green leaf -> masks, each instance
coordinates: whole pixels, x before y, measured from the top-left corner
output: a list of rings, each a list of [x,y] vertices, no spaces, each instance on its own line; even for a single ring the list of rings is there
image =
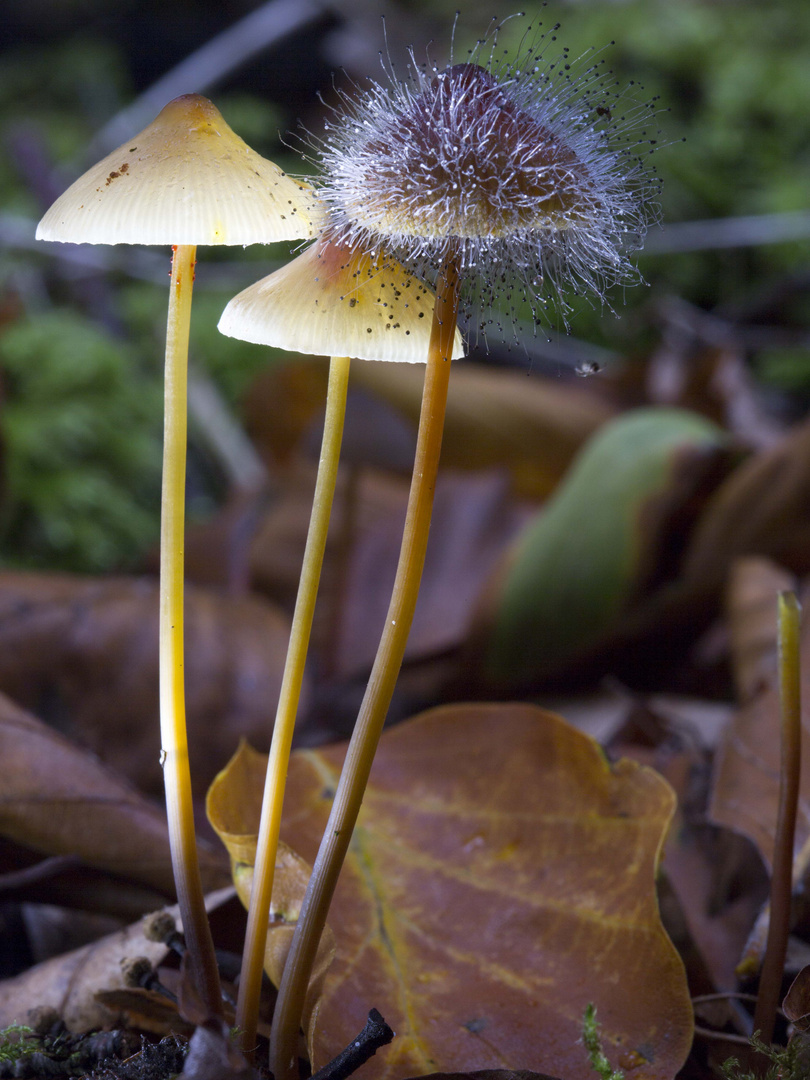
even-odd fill
[[[609,424],[587,443],[556,493],[520,537],[498,599],[486,655],[487,676],[496,683],[514,684],[529,681],[549,665],[563,660],[599,641],[613,625],[653,565],[662,528],[684,497],[683,481],[688,479],[697,459],[726,442],[722,431],[702,417],[675,409],[640,409]]]

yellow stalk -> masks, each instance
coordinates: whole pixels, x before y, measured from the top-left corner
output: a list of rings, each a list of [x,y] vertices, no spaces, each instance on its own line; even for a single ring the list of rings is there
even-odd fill
[[[286,776],[324,554],[337,475],[344,422],[350,359],[345,357],[332,357],[330,365],[325,421],[320,460],[306,545],[268,762],[241,973],[235,1023],[245,1052],[252,1053],[255,1043],[262,973]]]
[[[768,933],[754,1017],[754,1029],[764,1043],[771,1044],[780,999],[791,919],[792,884],[795,830],[800,783],[802,726],[801,721],[801,691],[800,606],[794,592],[781,592],[778,598],[778,675],[781,730],[781,759],[779,797],[774,843]]]
[[[430,341],[414,468],[399,562],[386,622],[368,684],[348,750],[329,819],[307,889],[280,988],[271,1032],[270,1065],[276,1080],[294,1080],[297,1076],[297,1046],[307,987],[331,900],[361,805],[371,766],[402,662],[418,594],[426,552],[442,438],[458,307],[459,277],[455,260],[449,259],[439,280]]]
[[[216,1016],[223,1014],[218,970],[204,900],[197,856],[185,715],[183,629],[185,472],[186,458],[188,343],[196,246],[190,245],[176,246],[173,254],[166,343],[163,472],[161,517],[160,596],[159,635],[161,758],[163,767],[172,864],[192,978],[208,1012]]]

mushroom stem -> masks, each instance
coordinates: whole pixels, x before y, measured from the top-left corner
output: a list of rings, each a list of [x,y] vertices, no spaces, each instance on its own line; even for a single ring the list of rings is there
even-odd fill
[[[458,307],[460,281],[456,260],[451,257],[445,262],[438,284],[428,356],[413,474],[399,561],[387,618],[358,718],[352,735],[330,815],[307,888],[282,979],[272,1025],[270,1045],[270,1066],[277,1080],[294,1080],[297,1075],[297,1047],[308,984],[334,890],[360,809],[373,760],[402,663],[415,608],[424,564],[441,446]]]
[[[255,1045],[262,974],[286,776],[324,554],[337,475],[344,422],[350,362],[348,357],[331,357],[323,437],[312,509],[296,603],[268,761],[240,981],[235,1024],[239,1031],[243,1052],[251,1053]]]
[[[779,673],[778,677],[781,726],[781,760],[779,798],[774,846],[768,933],[754,1017],[754,1029],[766,1046],[772,1042],[782,985],[791,919],[792,882],[795,831],[800,784],[802,727],[801,720],[801,695],[800,606],[794,592],[780,592],[778,600]]]
[[[165,362],[165,398],[161,533],[159,639],[161,755],[163,765],[171,854],[179,907],[192,975],[207,1011],[215,1017],[223,1014],[218,970],[206,912],[197,856],[188,752],[185,711],[183,636],[184,553],[184,515],[186,456],[188,344],[196,245],[177,245],[173,251]]]

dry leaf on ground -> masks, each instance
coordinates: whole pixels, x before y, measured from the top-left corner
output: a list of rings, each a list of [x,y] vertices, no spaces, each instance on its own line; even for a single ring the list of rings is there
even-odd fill
[[[0,694],[0,755],[4,768],[0,802],[0,834],[30,848],[51,855],[75,854],[86,864],[150,886],[169,896],[175,895],[166,817],[161,807],[143,797],[129,782]],[[218,849],[201,842],[199,852],[204,887],[210,890],[227,882],[227,867]]]
[[[516,494],[530,498],[543,498],[554,488],[580,446],[616,411],[581,384],[545,378],[529,372],[489,368],[482,365],[457,363],[450,382],[441,458],[445,468],[481,471],[496,469],[507,471]],[[286,462],[305,431],[322,411],[326,393],[327,362],[308,359],[270,369],[256,380],[245,400],[248,425],[255,440],[275,461]],[[351,384],[388,406],[415,431],[418,421],[425,372],[419,365],[385,364],[358,361],[353,364]],[[390,456],[390,421],[388,435],[366,446],[368,463],[380,465]],[[357,441],[352,425],[347,423],[346,444]],[[357,447],[347,446],[352,460],[358,460]],[[399,438],[402,453],[407,453],[406,440]]]
[[[796,588],[796,581],[792,575],[769,559],[753,556],[739,558],[731,564],[726,594],[726,603],[731,650],[731,658],[738,704],[746,704],[773,681],[777,670],[777,616],[779,592]]]
[[[383,734],[364,806],[330,915],[339,952],[327,978],[312,1048],[314,1069],[331,1059],[362,1026],[370,1006],[378,1008],[399,1035],[390,1048],[379,1052],[368,1075],[389,1080],[448,1069],[528,1067],[548,1070],[571,1080],[593,1080],[580,1040],[585,1005],[595,1003],[608,1056],[638,1080],[672,1080],[691,1044],[692,1016],[682,964],[660,923],[653,884],[663,838],[674,808],[672,791],[657,773],[626,760],[610,766],[597,744],[550,713],[526,705],[477,705],[437,708]],[[315,857],[346,746],[294,753],[287,788],[283,837],[308,859]]]
[[[810,484],[810,420],[799,425],[775,446],[749,457],[721,484],[707,504],[695,528],[684,562],[684,579],[704,589],[717,589],[724,584],[731,561],[737,556],[745,554],[766,555],[800,575],[810,568],[810,512],[807,494]]]
[[[386,616],[398,560],[408,494],[407,480],[363,469],[350,484],[344,475],[335,498],[332,527],[323,571],[313,639],[328,656],[329,671],[343,678],[367,671],[373,661]],[[499,556],[527,517],[529,510],[509,496],[504,476],[495,473],[467,474],[447,472],[439,476],[425,568],[406,655],[410,661],[457,647],[467,636],[480,595]],[[273,505],[252,547],[252,570],[255,584],[286,598],[297,585],[311,508],[311,492],[303,486],[289,489],[286,498]],[[340,533],[347,537],[345,552],[341,555]]]
[[[84,1032],[109,1025],[112,1013],[95,997],[99,992],[122,990],[126,986],[120,965],[122,960],[145,956],[156,967],[168,953],[166,945],[146,938],[143,933],[143,921],[139,920],[126,928],[81,948],[44,962],[13,978],[0,982],[0,1027],[25,1022],[28,1011],[36,1007],[47,1006],[56,1009],[70,1032]],[[233,897],[233,888],[229,886],[207,896],[206,906],[209,912]],[[168,909],[182,930],[177,906]]]
[[[437,481],[432,523],[421,587],[405,657],[411,661],[458,647],[466,640],[482,590],[500,556],[531,512],[510,498],[504,478],[496,473],[470,474],[443,472]],[[388,609],[400,550],[407,498],[407,485],[387,482],[388,510],[379,520],[376,528],[358,536],[351,552],[340,620],[336,661],[337,673],[346,676],[367,670],[373,662]],[[367,485],[361,480],[359,498]]]
[[[247,428],[254,443],[271,464],[286,466],[299,447],[302,436],[324,410],[328,380],[328,361],[307,358],[273,364],[256,376],[244,397],[242,409]]]
[[[522,497],[543,498],[553,490],[582,444],[615,413],[613,409],[578,382],[572,384],[537,376],[525,371],[510,371],[472,364],[457,363],[450,382],[442,450],[442,467],[480,471],[495,468],[508,471],[515,492]],[[388,402],[415,425],[418,421],[424,374],[416,365],[367,363],[356,365],[352,381]]]
[[[806,966],[799,971],[788,990],[783,1003],[783,1009],[789,1021],[799,1030],[805,1032],[810,1031],[810,966]]]
[[[162,796],[163,782],[159,761],[158,684],[158,584],[151,578],[84,578],[61,575],[2,573],[0,577],[0,689],[91,750],[147,792]],[[189,737],[192,777],[199,796],[245,734],[260,746],[269,742],[289,632],[288,619],[276,608],[257,597],[236,597],[198,588],[187,588],[185,658]]]

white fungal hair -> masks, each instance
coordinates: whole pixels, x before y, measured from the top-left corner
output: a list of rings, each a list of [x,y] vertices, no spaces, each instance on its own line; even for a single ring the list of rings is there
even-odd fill
[[[657,218],[658,181],[644,159],[655,144],[643,126],[654,117],[655,103],[635,104],[592,52],[572,62],[566,49],[553,61],[545,58],[558,26],[541,35],[529,24],[516,59],[495,58],[500,23],[470,53],[467,62],[441,70],[433,63],[418,64],[412,51],[405,81],[397,80],[389,61],[384,83],[373,81],[365,88],[338,89],[339,102],[326,124],[324,139],[311,139],[322,172],[318,190],[328,209],[327,235],[354,248],[388,252],[431,283],[448,257],[455,257],[464,280],[465,310],[476,314],[479,332],[504,334],[497,313],[504,308],[512,324],[524,300],[531,310],[535,329],[557,312],[567,328],[567,293],[583,294],[610,306],[605,294],[612,286],[634,284],[642,279],[627,254],[641,246],[648,225]]]

